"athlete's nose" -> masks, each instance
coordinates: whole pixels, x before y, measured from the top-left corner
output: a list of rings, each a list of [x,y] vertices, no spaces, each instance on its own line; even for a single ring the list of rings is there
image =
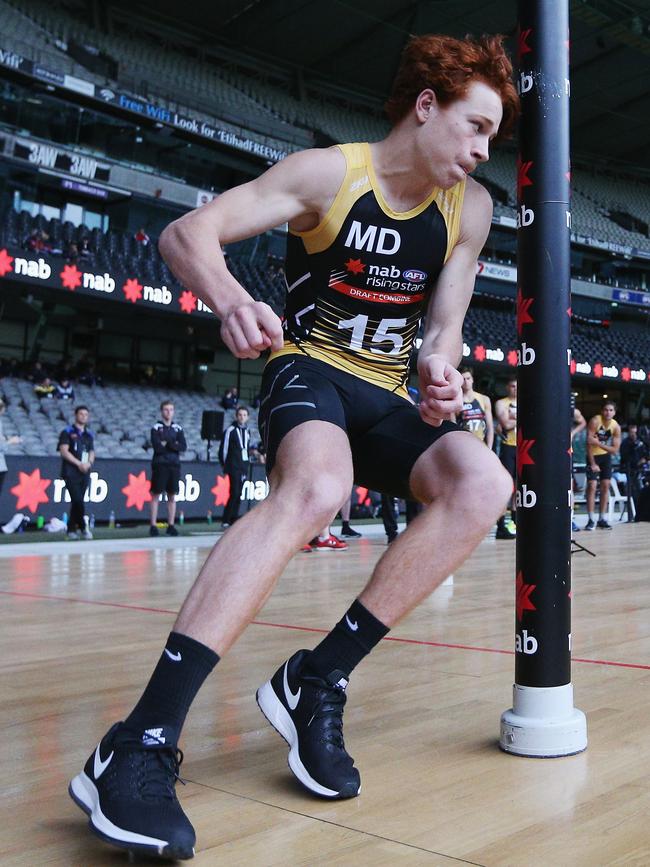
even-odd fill
[[[487,136],[484,136],[476,139],[472,152],[472,157],[478,162],[487,162],[489,159],[489,140]]]

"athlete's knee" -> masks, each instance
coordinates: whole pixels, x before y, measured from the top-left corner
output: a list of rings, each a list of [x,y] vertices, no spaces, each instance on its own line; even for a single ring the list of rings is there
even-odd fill
[[[481,461],[472,467],[470,472],[464,475],[460,483],[461,490],[458,494],[463,497],[470,508],[474,508],[477,513],[501,515],[509,503],[514,491],[514,482],[508,470],[503,466],[494,453],[486,449]]]
[[[274,501],[278,508],[290,511],[295,517],[296,523],[309,529],[314,534],[329,524],[350,494],[352,483],[351,479],[345,478],[338,474],[327,471],[320,472],[316,469],[308,477],[286,481],[282,484],[277,486],[273,494]]]

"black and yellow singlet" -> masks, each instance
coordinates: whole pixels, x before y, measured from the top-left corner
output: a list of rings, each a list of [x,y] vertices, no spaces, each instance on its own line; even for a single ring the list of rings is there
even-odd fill
[[[601,444],[609,446],[613,445],[614,436],[620,432],[620,427],[617,421],[613,418],[606,422],[601,415],[596,415],[597,427],[595,432],[598,439]],[[593,456],[611,454],[604,449],[593,445],[591,451]]]
[[[331,207],[318,226],[306,232],[289,232],[285,270],[288,290],[285,312],[285,345],[274,357],[299,351],[374,384],[406,396],[409,359],[421,317],[425,312],[431,291],[458,238],[465,180],[448,190],[434,189],[423,203],[406,212],[393,211],[382,196],[372,165],[370,146],[366,143],[338,145],[347,160],[346,175]]]
[[[475,397],[471,402],[465,401],[462,410],[458,415],[458,424],[462,429],[470,432],[482,441],[485,441],[487,431],[486,414],[484,406],[479,395],[475,393]]]

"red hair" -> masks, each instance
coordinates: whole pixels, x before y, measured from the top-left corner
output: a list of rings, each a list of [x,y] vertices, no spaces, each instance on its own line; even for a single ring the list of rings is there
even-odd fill
[[[413,107],[417,96],[425,89],[433,90],[440,105],[446,105],[465,96],[470,85],[475,81],[482,81],[499,93],[503,107],[503,117],[496,140],[500,140],[512,135],[519,112],[519,98],[512,79],[512,64],[503,46],[504,37],[500,35],[485,35],[477,39],[468,36],[463,40],[443,35],[426,35],[412,38],[405,47],[389,98],[385,105],[385,111],[392,125],[396,124],[406,116]]]

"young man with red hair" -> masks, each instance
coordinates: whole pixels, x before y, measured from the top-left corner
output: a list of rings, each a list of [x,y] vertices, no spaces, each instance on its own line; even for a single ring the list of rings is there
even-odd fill
[[[176,746],[185,715],[201,683],[261,608],[294,553],[333,518],[349,495],[352,482],[395,496],[419,500],[426,507],[380,558],[364,590],[317,648],[295,652],[256,693],[261,710],[289,744],[289,767],[308,790],[325,798],[351,798],[360,792],[360,776],[342,741],[342,714],[350,672],[387,633],[469,556],[504,508],[512,490],[511,479],[494,454],[450,419],[462,409],[461,353],[463,320],[473,291],[477,258],[490,229],[492,206],[488,193],[469,176],[489,156],[490,141],[511,131],[519,105],[500,37],[469,40],[427,36],[413,39],[406,48],[386,111],[394,127],[385,140],[374,143],[356,143],[293,154],[255,180],[229,191],[170,225],[159,239],[161,252],[180,282],[205,301],[221,319],[221,339],[237,358],[254,358],[271,349],[263,380],[260,420],[270,482],[270,496],[229,529],[210,554],[184,604],[147,688],[130,716],[110,730],[71,785],[71,796],[91,815],[91,828],[115,844],[180,858],[191,857],[195,833],[175,797]],[[227,270],[220,248],[288,221],[286,327],[265,303],[255,301]],[[417,363],[421,401],[417,407],[408,398],[409,359],[421,318],[427,321]]]

